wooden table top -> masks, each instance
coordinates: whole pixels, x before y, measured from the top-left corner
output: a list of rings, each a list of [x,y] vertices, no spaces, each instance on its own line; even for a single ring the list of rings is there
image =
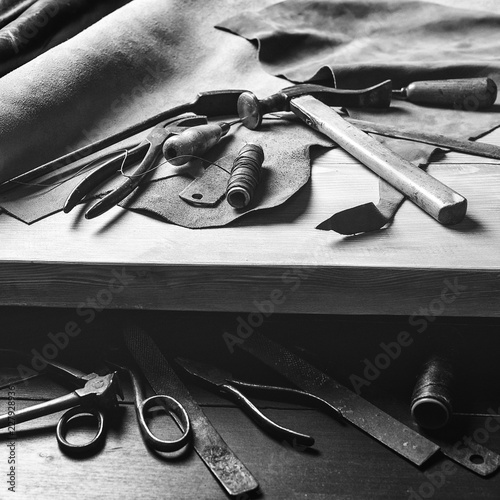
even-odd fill
[[[91,297],[107,307],[192,310],[249,311],[268,300],[278,312],[356,314],[416,314],[431,307],[434,315],[499,316],[500,237],[499,196],[500,162],[457,153],[448,153],[445,160],[430,165],[429,172],[469,199],[467,218],[457,226],[442,226],[409,201],[405,202],[391,226],[377,232],[347,237],[336,233],[316,230],[315,226],[339,210],[378,199],[378,178],[341,149],[317,151],[313,162],[311,182],[283,206],[249,216],[225,228],[194,230],[183,228],[117,208],[94,220],[83,219],[83,208],[70,214],[60,213],[29,226],[4,214],[0,214],[0,231],[3,236],[0,248],[0,305],[21,304],[76,307]],[[120,274],[126,286],[110,294],[104,290]],[[500,144],[500,129],[480,140]]]
[[[250,215],[224,228],[197,230],[186,229],[117,208],[94,220],[84,220],[82,208],[69,214],[60,213],[29,226],[5,214],[0,214],[0,305],[19,305],[81,307],[88,301],[95,301],[99,307],[177,310],[251,311],[264,307],[280,312],[351,314],[371,314],[473,316],[499,316],[500,239],[499,196],[500,162],[451,152],[444,161],[432,164],[428,171],[467,198],[469,206],[466,220],[455,226],[442,226],[410,202],[406,201],[389,227],[377,232],[347,237],[335,233],[316,230],[315,226],[338,211],[364,203],[378,201],[378,178],[341,149],[326,151],[317,152],[313,162],[311,181],[283,206]],[[498,12],[498,3],[488,0],[475,3],[475,8]],[[467,8],[470,4],[464,0],[438,0],[439,3]],[[500,145],[500,129],[480,139]]]

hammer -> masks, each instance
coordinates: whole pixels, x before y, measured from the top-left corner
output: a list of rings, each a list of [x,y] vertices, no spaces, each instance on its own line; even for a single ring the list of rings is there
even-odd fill
[[[238,112],[243,124],[252,130],[260,127],[263,113],[278,111],[291,111],[312,128],[332,139],[342,148],[394,187],[439,222],[446,225],[452,225],[461,222],[465,216],[467,208],[467,200],[458,193],[392,151],[378,141],[345,120],[328,105],[306,92],[300,93],[285,89],[261,101],[250,92],[242,93],[238,101]],[[345,105],[340,101],[334,105],[341,106]]]

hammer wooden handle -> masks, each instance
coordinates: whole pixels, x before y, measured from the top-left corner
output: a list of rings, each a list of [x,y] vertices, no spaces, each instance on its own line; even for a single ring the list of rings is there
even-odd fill
[[[301,96],[291,100],[290,109],[311,127],[327,136],[402,193],[439,222],[446,225],[456,224],[462,221],[466,213],[467,205],[467,200],[458,193],[392,151],[370,136],[342,118],[331,108],[311,96]]]

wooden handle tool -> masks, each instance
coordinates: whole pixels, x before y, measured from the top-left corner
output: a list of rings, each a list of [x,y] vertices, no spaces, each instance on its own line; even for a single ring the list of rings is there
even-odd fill
[[[313,128],[331,138],[341,147],[406,196],[440,223],[448,225],[456,224],[462,221],[466,213],[467,205],[467,200],[458,193],[398,155],[367,134],[345,120],[329,107],[311,96],[302,96],[290,100],[290,109],[300,118]]]
[[[215,123],[200,125],[195,127],[189,128],[177,135],[172,136],[166,140],[163,146],[163,155],[167,161],[173,165],[178,166],[186,164],[194,157],[200,157],[218,143],[222,137],[226,135],[230,128],[231,124],[224,122]]]
[[[489,78],[469,78],[467,79],[452,79],[442,80],[420,81],[414,82],[399,90],[392,90],[392,96],[393,98],[406,100],[413,103],[452,108],[471,111],[488,108],[494,104],[497,97],[497,86],[493,80]]]

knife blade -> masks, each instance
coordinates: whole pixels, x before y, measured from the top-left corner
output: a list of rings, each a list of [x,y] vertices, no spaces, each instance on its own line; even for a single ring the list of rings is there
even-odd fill
[[[193,445],[198,455],[230,496],[244,495],[257,489],[259,485],[251,473],[228,446],[213,426],[165,358],[156,344],[148,335],[137,326],[129,325],[124,331],[123,335],[125,344],[151,386],[156,393],[169,395],[179,401],[186,411],[191,423],[193,434]]]
[[[254,333],[238,346],[245,351],[251,354],[284,376],[302,390],[313,394],[329,402],[347,420],[397,453],[419,466],[425,462],[439,450],[439,446],[390,416],[358,395],[337,382],[301,358],[255,331]]]

